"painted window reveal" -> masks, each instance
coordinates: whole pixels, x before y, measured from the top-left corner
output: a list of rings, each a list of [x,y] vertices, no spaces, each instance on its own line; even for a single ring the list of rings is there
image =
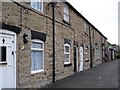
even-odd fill
[[[31,0],[31,7],[35,9],[36,10],[43,12],[43,0]]]
[[[0,46],[0,62],[6,62],[6,47],[4,46]]]
[[[68,22],[69,22],[69,9],[68,5],[64,4],[64,20]]]
[[[31,73],[36,73],[40,72],[44,70],[44,42],[39,40],[32,40],[31,53]]]
[[[70,64],[70,45],[68,44],[64,44],[64,64]]]

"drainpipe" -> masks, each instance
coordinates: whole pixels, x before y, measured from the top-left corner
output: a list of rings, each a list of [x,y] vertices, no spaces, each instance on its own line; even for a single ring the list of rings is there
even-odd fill
[[[51,4],[52,8],[53,18],[53,84],[55,81],[55,7],[57,4],[58,3],[54,1],[54,0],[52,0]]]
[[[91,39],[91,35],[90,26],[89,29],[89,36],[90,48],[90,67],[92,67],[92,50]]]

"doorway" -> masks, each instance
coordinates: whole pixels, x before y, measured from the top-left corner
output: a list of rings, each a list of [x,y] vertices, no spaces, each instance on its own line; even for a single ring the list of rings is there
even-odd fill
[[[78,47],[76,45],[74,48],[74,72],[78,71]]]
[[[16,88],[16,53],[15,55],[16,47],[16,34],[10,31],[5,30],[1,30],[0,28],[0,89],[5,88]]]

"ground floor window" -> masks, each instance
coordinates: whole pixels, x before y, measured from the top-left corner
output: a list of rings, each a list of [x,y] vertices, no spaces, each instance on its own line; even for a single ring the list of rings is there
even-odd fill
[[[68,44],[64,44],[64,64],[70,64],[70,45]]]
[[[44,42],[39,40],[32,40],[31,53],[31,73],[36,73],[40,72],[44,70]]]

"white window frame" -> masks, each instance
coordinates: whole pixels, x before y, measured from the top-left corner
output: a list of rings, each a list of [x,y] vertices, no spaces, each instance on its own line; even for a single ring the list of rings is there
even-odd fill
[[[43,48],[42,49],[36,48],[32,48],[32,44],[31,47],[31,52],[34,51],[43,51],[43,69],[37,70],[32,71],[31,69],[31,74],[40,73],[38,72],[43,72],[44,70],[44,42],[40,40],[34,40],[36,39],[32,40],[31,40],[33,44],[33,42],[36,43],[42,43],[43,44]],[[32,61],[31,63],[32,66]],[[32,60],[32,58],[30,59]],[[32,57],[32,56],[31,55],[31,57]]]
[[[43,12],[43,0],[31,0],[31,7],[36,10],[42,12]],[[35,2],[39,2],[39,6],[41,2],[41,10],[39,7],[39,9],[33,6],[34,1]]]
[[[68,54],[69,56],[69,62],[65,62],[65,57],[64,60],[64,64],[67,65],[65,64],[70,64],[70,45],[67,43],[65,44],[64,45],[64,57],[65,55],[66,54]],[[69,47],[69,52],[66,52],[65,49],[66,46]]]
[[[67,4],[64,4],[64,9],[63,16],[65,21],[69,22],[70,17],[69,12],[69,8]],[[67,18],[64,17],[67,16]],[[66,12],[66,10],[67,10],[67,11]]]

